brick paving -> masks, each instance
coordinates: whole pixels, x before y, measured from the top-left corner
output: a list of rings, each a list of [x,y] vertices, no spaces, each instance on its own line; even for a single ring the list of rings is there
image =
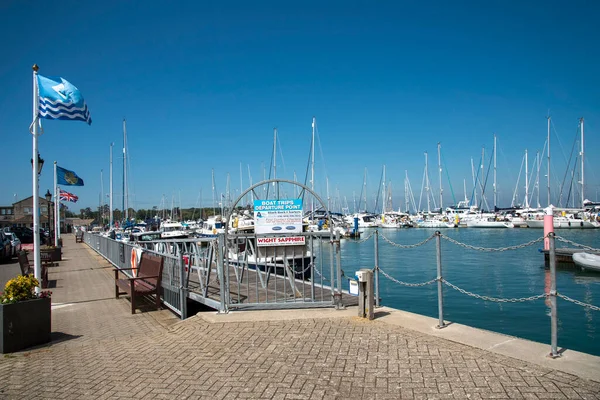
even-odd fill
[[[72,236],[66,235],[65,261],[50,270],[50,279],[57,281],[53,293],[53,342],[48,346],[2,356],[0,360],[0,399],[240,399],[245,398],[268,399],[600,399],[600,383],[381,322],[345,317],[239,322],[210,322],[200,314],[181,322],[167,310],[139,312],[131,316],[128,299],[114,299],[111,266],[83,244],[75,244]],[[13,268],[10,264],[0,268]]]

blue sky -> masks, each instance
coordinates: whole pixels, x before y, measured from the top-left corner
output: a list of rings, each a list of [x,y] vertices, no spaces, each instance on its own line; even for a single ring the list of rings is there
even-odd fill
[[[114,203],[121,209],[122,121],[126,117],[130,160],[130,205],[137,209],[174,203],[183,207],[212,206],[211,169],[215,171],[217,193],[225,193],[229,172],[232,198],[240,191],[240,162],[244,188],[249,184],[248,167],[255,184],[270,166],[274,127],[278,128],[281,151],[277,162],[279,177],[305,176],[314,114],[317,119],[316,189],[325,196],[325,176],[329,177],[331,196],[339,195],[352,207],[353,194],[360,196],[366,167],[369,204],[374,201],[385,163],[387,181],[392,183],[394,208],[403,207],[405,170],[418,202],[427,150],[432,190],[437,191],[437,145],[440,141],[444,163],[444,205],[453,204],[447,174],[458,201],[463,197],[463,178],[472,192],[471,159],[478,165],[483,147],[488,158],[492,151],[494,132],[498,139],[498,190],[500,207],[510,204],[525,149],[530,153],[530,166],[546,140],[546,116],[549,109],[553,119],[551,144],[553,200],[562,181],[580,117],[585,117],[586,147],[586,197],[596,201],[600,187],[598,155],[600,118],[600,61],[597,48],[599,5],[593,1],[467,2],[365,2],[343,1],[315,2],[228,1],[212,2],[78,2],[4,1],[0,4],[0,26],[2,41],[0,127],[4,173],[0,204],[6,205],[31,195],[31,137],[28,130],[32,117],[32,65],[37,62],[43,75],[64,77],[80,89],[87,102],[94,123],[43,121],[45,133],[38,139],[41,156],[47,161],[39,183],[42,195],[52,184],[51,161],[74,171],[85,180],[85,186],[70,189],[81,199],[69,209],[99,206],[101,168],[104,172],[104,194],[108,193],[110,142],[114,142]],[[546,204],[545,161],[542,173],[542,204]],[[486,190],[488,202],[492,200],[491,173]],[[524,194],[524,176],[519,189]]]

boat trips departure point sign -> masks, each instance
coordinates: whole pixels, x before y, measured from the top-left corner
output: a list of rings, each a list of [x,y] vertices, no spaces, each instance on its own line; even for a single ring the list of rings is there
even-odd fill
[[[271,233],[302,233],[302,219],[303,215],[302,204],[302,199],[284,199],[282,200],[254,200],[254,217],[255,233],[260,234]]]

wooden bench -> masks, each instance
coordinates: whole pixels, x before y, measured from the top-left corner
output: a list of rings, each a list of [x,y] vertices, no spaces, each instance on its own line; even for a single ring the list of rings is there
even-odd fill
[[[76,243],[83,243],[83,232],[77,232],[75,235],[75,239]]]
[[[31,274],[35,275],[34,267],[30,264],[26,253],[22,251],[18,255],[18,259],[21,270],[21,275],[26,276]],[[48,288],[48,270],[46,264],[41,264],[41,271],[42,283],[41,281],[42,288]]]
[[[137,273],[135,277],[127,277],[124,279],[119,279],[119,272],[127,271],[133,268],[119,268],[115,269],[115,294],[118,299],[120,294],[129,294],[131,301],[131,313],[135,314],[136,297],[155,294],[155,298],[156,310],[160,309],[161,301],[160,297],[161,293],[161,286],[163,263],[163,257],[146,252],[143,252],[137,268]],[[121,288],[124,292],[120,292]]]

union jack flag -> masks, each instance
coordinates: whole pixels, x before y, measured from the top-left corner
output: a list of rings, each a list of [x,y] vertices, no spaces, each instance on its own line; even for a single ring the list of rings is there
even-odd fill
[[[60,191],[60,201],[64,201],[77,202],[79,197],[71,193],[61,190]]]

